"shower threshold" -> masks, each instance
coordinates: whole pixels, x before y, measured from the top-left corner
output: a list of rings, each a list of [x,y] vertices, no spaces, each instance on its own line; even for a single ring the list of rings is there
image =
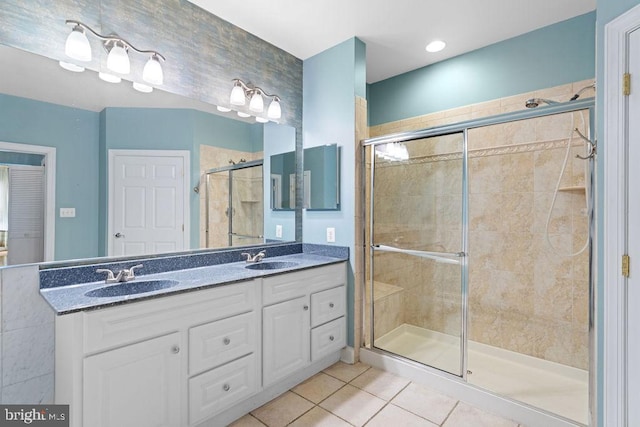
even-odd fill
[[[586,425],[588,421],[588,371],[552,362],[472,341],[468,342],[468,383],[564,417]],[[459,337],[448,335],[412,325],[404,324],[375,340],[375,347],[448,372],[458,372],[460,368]]]

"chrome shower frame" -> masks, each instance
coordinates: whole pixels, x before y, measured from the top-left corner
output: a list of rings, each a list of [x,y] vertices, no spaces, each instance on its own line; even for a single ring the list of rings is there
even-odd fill
[[[233,247],[233,237],[235,236],[249,238],[262,238],[265,236],[255,236],[237,235],[233,232],[232,205],[233,198],[232,194],[233,186],[233,171],[263,166],[263,159],[259,160],[249,161],[245,161],[227,166],[214,168],[207,170],[203,173],[205,177],[205,215],[206,219],[205,230],[205,247],[209,249],[209,238],[210,232],[209,227],[210,207],[210,175],[216,173],[225,172],[229,172],[229,178],[228,211],[229,220],[228,229],[228,246]]]
[[[583,110],[589,110],[589,133],[586,137],[595,145],[593,133],[595,112],[595,102],[594,97],[565,102],[559,102],[533,109],[529,109],[420,130],[393,134],[362,140],[361,144],[363,164],[362,171],[366,174],[366,148],[371,147],[370,155],[371,169],[368,184],[372,188],[368,208],[364,202],[363,209],[369,209],[369,240],[362,242],[363,246],[369,248],[369,254],[364,267],[369,269],[369,290],[371,298],[369,307],[363,306],[362,328],[366,325],[364,313],[368,309],[369,319],[369,350],[396,359],[415,365],[451,379],[465,383],[467,387],[480,388],[467,382],[468,328],[468,214],[468,133],[471,129]],[[373,210],[374,206],[375,164],[375,146],[382,144],[407,142],[432,137],[448,135],[461,132],[463,136],[463,166],[462,241],[463,255],[461,259],[462,266],[461,301],[462,312],[461,316],[461,375],[456,375],[405,358],[375,347],[373,289],[374,266],[373,261],[375,249],[373,239],[374,225]],[[597,352],[595,321],[595,265],[596,247],[594,243],[595,235],[595,211],[593,201],[597,197],[594,190],[595,180],[595,164],[596,154],[584,160],[589,162],[588,174],[586,178],[591,186],[591,205],[593,210],[589,216],[589,227],[591,231],[589,250],[589,389],[589,420],[597,420],[596,408],[597,404],[596,370]],[[558,415],[513,399],[482,389],[502,398],[516,402],[521,405],[529,406],[537,411],[562,418]],[[359,283],[364,294],[368,283],[364,274]],[[363,185],[367,185],[367,179],[362,179]],[[366,298],[362,298],[362,303],[366,305]]]

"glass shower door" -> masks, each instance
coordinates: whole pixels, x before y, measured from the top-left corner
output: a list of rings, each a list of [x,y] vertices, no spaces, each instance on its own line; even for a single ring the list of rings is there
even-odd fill
[[[466,207],[466,163],[465,134],[461,132],[399,143],[376,144],[372,149],[371,168],[370,269],[368,282],[373,300],[372,327],[373,346],[459,376],[465,376],[466,366],[465,348],[466,298],[466,238],[464,223]]]
[[[230,171],[230,212],[231,216],[229,224],[229,246],[239,246],[263,243],[263,187],[262,182],[263,168],[261,164],[256,166],[233,170]]]

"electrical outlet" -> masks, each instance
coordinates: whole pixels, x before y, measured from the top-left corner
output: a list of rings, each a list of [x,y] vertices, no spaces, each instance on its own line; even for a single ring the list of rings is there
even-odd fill
[[[72,218],[76,216],[75,208],[60,208],[60,217],[63,218]]]
[[[282,238],[283,233],[283,229],[282,225],[276,225],[275,234],[276,238]]]
[[[326,239],[328,243],[335,243],[335,237],[336,239],[335,232],[335,228],[331,227],[330,227],[326,229]]]

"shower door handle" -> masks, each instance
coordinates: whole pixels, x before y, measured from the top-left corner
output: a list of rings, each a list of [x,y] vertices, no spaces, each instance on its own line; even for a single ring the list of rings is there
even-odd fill
[[[116,238],[124,238],[125,236],[125,235],[119,232],[118,232],[113,236]]]

